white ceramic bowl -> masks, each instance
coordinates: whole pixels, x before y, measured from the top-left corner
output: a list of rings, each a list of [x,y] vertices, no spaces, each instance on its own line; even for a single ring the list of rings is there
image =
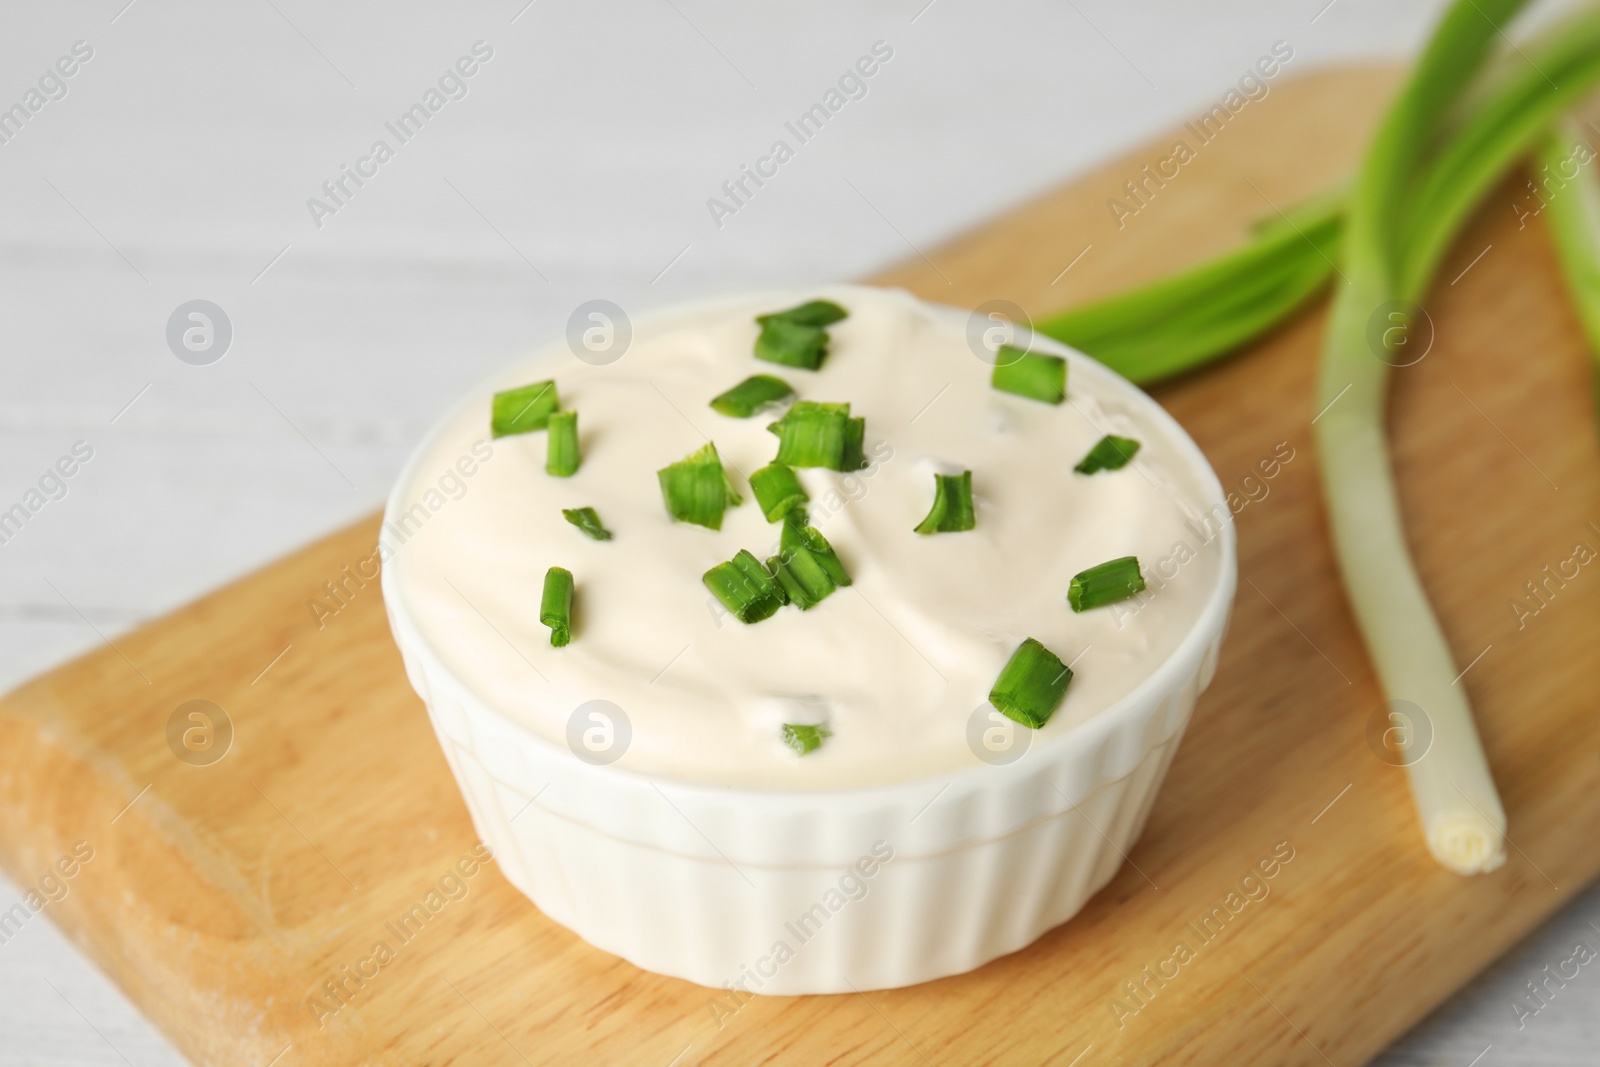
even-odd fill
[[[899,987],[967,971],[1024,946],[1073,915],[1110,880],[1139,836],[1194,706],[1214,672],[1236,585],[1235,534],[1222,489],[1197,446],[1152,399],[1086,356],[1040,341],[1072,359],[1071,375],[1114,379],[1120,396],[1146,427],[1165,437],[1200,493],[1199,505],[1220,519],[1212,546],[1221,556],[1200,616],[1172,654],[1133,691],[1086,722],[1004,766],[977,765],[934,777],[871,788],[815,791],[767,791],[702,785],[587,763],[482,701],[431,649],[384,568],[383,586],[389,619],[411,683],[422,698],[481,838],[491,846],[504,875],[545,913],[592,944],[648,970],[723,989],[786,995]],[[394,517],[426,441],[396,483],[386,518]],[[737,1010],[739,994],[714,995],[712,1012]]]

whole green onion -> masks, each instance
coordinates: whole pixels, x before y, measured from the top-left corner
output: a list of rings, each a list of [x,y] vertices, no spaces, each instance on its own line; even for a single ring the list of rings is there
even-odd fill
[[[1189,371],[1231,353],[1280,324],[1323,288],[1341,254],[1350,191],[1342,186],[1271,218],[1243,247],[1133,290],[1049,316],[1036,324],[1037,331],[1080,349],[1138,383],[1149,383]],[[1443,131],[1444,145],[1432,155],[1426,174],[1407,195],[1409,205],[1394,228],[1407,252],[1403,272],[1410,288],[1420,291],[1467,215],[1557,114],[1593,82],[1600,46],[1595,13],[1588,10],[1555,26],[1532,46],[1515,49],[1504,58],[1510,69],[1478,86],[1453,110]]]
[[[1318,382],[1316,437],[1333,541],[1352,607],[1386,692],[1422,707],[1434,734],[1429,758],[1407,761],[1408,778],[1429,848],[1444,867],[1465,874],[1492,870],[1505,861],[1505,816],[1451,652],[1408,552],[1383,425],[1391,330],[1380,331],[1378,346],[1369,339],[1373,318],[1391,308],[1414,308],[1463,220],[1509,165],[1534,145],[1554,116],[1600,77],[1600,14],[1591,11],[1569,21],[1515,65],[1461,118],[1463,98],[1470,100],[1479,70],[1524,0],[1459,0],[1448,10],[1408,81],[1375,135],[1355,187],[1347,220],[1342,285],[1331,312]]]
[[[1140,382],[1201,366],[1269,329],[1320,286],[1336,257],[1341,260],[1340,281],[1327,332],[1314,423],[1335,548],[1350,599],[1386,693],[1423,705],[1434,730],[1433,757],[1409,761],[1407,771],[1428,846],[1442,864],[1463,874],[1491,870],[1504,860],[1504,815],[1453,660],[1408,554],[1384,435],[1383,405],[1394,340],[1405,337],[1420,311],[1416,306],[1465,220],[1517,160],[1539,145],[1552,121],[1600,79],[1600,10],[1582,10],[1523,45],[1511,44],[1502,27],[1525,4],[1520,0],[1455,0],[1377,133],[1355,186],[1347,195],[1336,192],[1258,231],[1247,247],[1127,294],[1045,319],[1039,331],[1083,349]],[[1581,202],[1556,197],[1550,210],[1567,279],[1589,330],[1600,330],[1600,303],[1591,328],[1583,295],[1589,239],[1570,215],[1588,212]],[[1494,71],[1480,72],[1498,40],[1506,40]]]

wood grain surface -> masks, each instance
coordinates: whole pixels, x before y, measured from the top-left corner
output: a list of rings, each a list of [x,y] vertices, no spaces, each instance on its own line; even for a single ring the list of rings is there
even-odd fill
[[[1242,578],[1232,634],[1141,841],[1116,879],[1073,921],[978,972],[909,989],[852,996],[754,999],[717,1024],[708,989],[648,974],[592,948],[545,918],[487,865],[475,867],[471,824],[389,638],[377,582],[349,586],[348,604],[319,627],[306,603],[372,553],[376,520],[361,522],[25,686],[0,703],[0,865],[21,886],[71,866],[70,892],[44,909],[197,1064],[1055,1064],[1357,1064],[1366,1061],[1581,888],[1600,870],[1600,726],[1586,679],[1600,635],[1600,572],[1560,580],[1520,620],[1510,604],[1583,544],[1600,549],[1600,477],[1589,364],[1540,227],[1518,228],[1518,188],[1508,184],[1469,228],[1428,303],[1437,337],[1427,358],[1396,374],[1393,416],[1400,484],[1420,566],[1464,674],[1510,817],[1511,859],[1497,874],[1466,881],[1437,868],[1420,843],[1402,772],[1376,759],[1365,737],[1383,703],[1340,591],[1324,527],[1310,434],[1319,309],[1213,372],[1155,390],[1238,495]],[[1172,149],[1167,136],[944,247],[922,250],[878,279],[959,306],[1000,297],[1045,312],[1223,249],[1247,227],[1345,175],[1395,81],[1389,68],[1334,70],[1280,85],[1244,111],[1118,228],[1106,201]],[[168,721],[189,700],[214,701],[233,725],[231,748],[209,766],[176,758]],[[444,883],[425,924],[405,941],[390,926]],[[1261,899],[1229,895],[1275,854]],[[367,961],[380,940],[392,950],[375,974]],[[1195,927],[1220,907],[1211,937]]]

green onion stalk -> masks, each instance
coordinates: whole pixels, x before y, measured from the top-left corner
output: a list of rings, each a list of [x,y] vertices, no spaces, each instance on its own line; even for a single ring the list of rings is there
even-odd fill
[[[1462,688],[1454,684],[1455,663],[1409,555],[1383,425],[1385,398],[1391,360],[1397,360],[1420,311],[1411,306],[1421,286],[1407,283],[1405,232],[1427,145],[1451,105],[1486,58],[1498,29],[1526,0],[1469,0],[1450,9],[1401,95],[1380,126],[1357,180],[1346,220],[1344,286],[1336,290],[1319,373],[1317,439],[1332,536],[1349,598],[1386,694],[1419,708],[1398,722],[1411,728],[1400,745],[1428,846],[1442,865],[1464,874],[1488,871],[1504,863],[1505,816]],[[1376,344],[1368,336],[1377,315]]]
[[[1587,144],[1575,124],[1564,122],[1546,140],[1537,157],[1542,170],[1555,173],[1558,179],[1568,183],[1553,190],[1546,207],[1548,224],[1554,238],[1567,290],[1578,313],[1579,320],[1592,352],[1600,357],[1600,184],[1579,175],[1567,178],[1564,173],[1578,146]],[[1600,390],[1596,404],[1600,407]]]
[[[1491,871],[1504,862],[1506,820],[1453,657],[1409,555],[1384,429],[1385,398],[1391,365],[1412,358],[1398,355],[1440,261],[1472,210],[1515,164],[1539,144],[1550,124],[1600,77],[1600,12],[1588,11],[1562,25],[1525,63],[1510,65],[1468,117],[1452,124],[1453,113],[1523,0],[1462,0],[1451,7],[1375,137],[1352,193],[1344,240],[1344,285],[1336,289],[1318,381],[1316,436],[1332,535],[1348,595],[1386,695],[1421,709],[1406,746],[1429,745],[1403,754],[1427,845],[1442,865],[1463,875]]]
[[[1193,370],[1240,348],[1307,303],[1341,264],[1318,377],[1315,429],[1334,546],[1352,606],[1387,697],[1414,705],[1402,751],[1428,848],[1445,867],[1466,875],[1491,870],[1503,863],[1506,819],[1449,649],[1408,553],[1384,430],[1385,403],[1390,366],[1413,361],[1405,347],[1424,313],[1417,305],[1468,216],[1514,164],[1536,150],[1571,152],[1570,136],[1558,149],[1549,142],[1549,128],[1600,79],[1600,10],[1583,10],[1526,47],[1491,56],[1525,0],[1459,0],[1446,13],[1409,79],[1379,127],[1355,182],[1262,226],[1242,249],[1124,295],[1044,319],[1039,331],[1081,348],[1138,381],[1148,382]],[[1600,350],[1600,191],[1552,198],[1550,210],[1564,269],[1590,341]]]
[[[1312,302],[1337,272],[1351,192],[1341,185],[1258,225],[1240,248],[1118,295],[1048,315],[1033,325],[1037,331],[1089,353],[1131,380],[1148,385],[1188,373],[1239,351]],[[1600,48],[1592,13],[1585,13],[1544,36],[1544,46],[1515,52],[1497,77],[1492,74],[1465,99],[1437,138],[1449,144],[1450,152],[1431,170],[1426,212],[1419,208],[1412,262],[1430,274],[1469,212],[1553,116],[1593,85],[1593,63]],[[1556,59],[1567,74],[1576,65],[1578,76],[1556,87],[1542,77]],[[1600,356],[1600,333],[1590,335]]]
[[[1264,223],[1244,246],[1213,260],[1129,292],[1051,316],[1035,324],[1036,330],[1092,355],[1136,383],[1147,384],[1188,371],[1234,351],[1272,329],[1323,289],[1339,256],[1346,196],[1341,188]]]

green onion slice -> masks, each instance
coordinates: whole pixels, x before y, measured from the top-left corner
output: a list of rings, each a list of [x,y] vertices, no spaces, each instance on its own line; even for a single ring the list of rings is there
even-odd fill
[[[578,416],[577,411],[557,411],[550,414],[547,424],[547,453],[546,470],[551,476],[568,477],[576,473],[580,462],[577,424]]]
[[[758,359],[782,365],[811,370],[819,368],[827,352],[828,338],[825,328],[798,323],[780,316],[763,324],[754,347],[754,355]]]
[[[926,518],[913,529],[920,534],[967,531],[975,528],[975,513],[972,498],[972,472],[968,470],[958,475],[935,474],[935,497],[932,508]]]
[[[1034,729],[1042,728],[1061,705],[1074,673],[1056,655],[1035,639],[1029,637],[1016,649],[999,675],[989,695],[989,702],[1003,714],[1021,724]]]
[[[730,612],[747,625],[771,617],[788,599],[781,586],[753,555],[746,550],[740,550],[731,561],[718,564],[703,574],[703,583]]]
[[[1108,434],[1100,439],[1074,468],[1077,473],[1091,474],[1104,470],[1119,470],[1131,461],[1141,447],[1141,443],[1137,440]]]
[[[820,467],[840,471],[853,471],[863,467],[864,418],[851,418],[849,403],[829,403],[801,400],[792,405],[782,419],[768,425],[768,430],[779,437],[779,448],[776,462],[792,467]]]
[[[779,554],[769,559],[766,564],[778,581],[790,601],[802,610],[808,610],[839,588],[849,586],[853,581],[830,544],[817,529],[807,524],[803,510],[791,510],[784,518],[780,541]]]
[[[550,641],[552,646],[559,647],[566,646],[571,641],[571,611],[574,589],[574,581],[572,573],[560,567],[551,567],[545,575],[540,608],[540,622],[551,629]]]
[[[747,418],[768,407],[784,402],[795,395],[794,389],[781,379],[770,375],[754,375],[714,398],[710,403],[713,410],[730,417]]]
[[[774,462],[751,473],[749,478],[751,489],[761,510],[769,522],[778,522],[791,511],[807,502],[809,498],[793,469],[780,463]]]
[[[813,300],[786,310],[757,316],[756,321],[762,326],[754,350],[756,358],[784,365],[816,370],[827,353],[828,339],[826,327],[847,317],[846,310],[829,300]]]
[[[822,726],[810,725],[784,724],[781,736],[784,743],[798,754],[803,756],[819,748],[825,738],[832,736],[831,731]]]
[[[816,528],[807,524],[805,515],[799,511],[791,511],[785,519],[780,538],[780,554],[786,556],[802,549],[810,553],[818,561],[837,587],[846,587],[852,584],[852,580],[829,542]]]
[[[803,325],[818,327],[826,327],[848,317],[848,312],[838,304],[826,300],[816,299],[780,312],[771,313],[757,316],[756,321],[764,326],[772,321],[780,319]]]
[[[1069,586],[1068,601],[1073,611],[1080,612],[1111,604],[1131,597],[1145,589],[1146,585],[1136,557],[1127,555],[1090,568],[1074,576]]]
[[[573,509],[563,509],[562,514],[566,520],[594,540],[605,541],[612,539],[613,533],[605,528],[593,506]]]
[[[1067,371],[1066,360],[1058,356],[1028,352],[1010,345],[1001,345],[998,354],[998,361],[992,370],[991,385],[995,389],[1058,405],[1065,399]]]
[[[814,556],[806,550],[786,557],[782,555],[768,557],[767,567],[781,586],[788,601],[803,611],[815,606],[835,590],[835,584]]]
[[[492,400],[491,433],[495,438],[545,429],[551,415],[560,409],[555,382],[546,380],[511,390],[495,393]]]
[[[742,499],[728,478],[714,444],[708,443],[700,449],[679,461],[659,470],[658,477],[666,510],[675,521],[687,522],[720,531],[725,510],[740,503]]]
[[[864,417],[847,418],[845,425],[844,444],[839,470],[848,472],[863,469],[866,465],[864,450],[865,422]]]

